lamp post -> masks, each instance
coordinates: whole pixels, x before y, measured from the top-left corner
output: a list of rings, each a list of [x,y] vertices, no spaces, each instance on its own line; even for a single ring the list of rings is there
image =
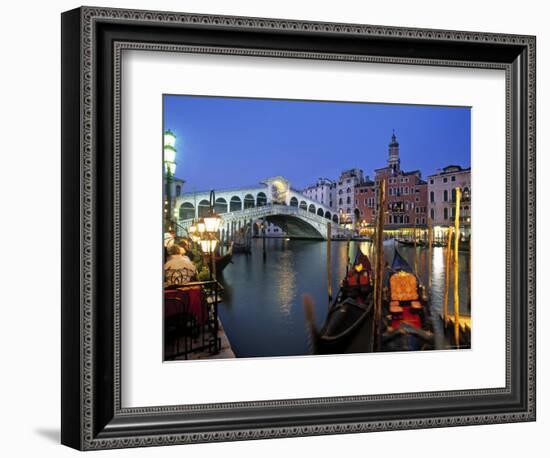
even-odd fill
[[[175,134],[169,129],[164,132],[164,144],[163,149],[164,157],[163,157],[165,177],[165,200],[164,204],[165,222],[165,231],[170,232],[172,228],[173,217],[172,212],[172,181],[175,174],[176,166],[176,150],[175,146],[176,138]]]
[[[216,279],[215,268],[215,250],[218,243],[218,232],[222,223],[222,219],[215,213],[215,194],[213,190],[210,193],[210,202],[208,214],[204,217],[199,218],[197,222],[188,227],[187,231],[192,241],[198,244],[204,254],[210,257],[210,268],[212,281]]]
[[[207,216],[203,218],[205,237],[200,242],[202,251],[210,255],[211,267],[211,276],[212,280],[216,280],[215,261],[215,251],[218,241],[218,232],[223,220],[215,213],[215,192],[211,189],[209,199],[209,212]]]
[[[212,307],[213,319],[212,323],[214,336],[216,336],[215,343],[216,353],[220,349],[220,340],[218,337],[218,313],[217,309],[218,305],[218,284],[216,280],[215,250],[218,243],[218,232],[223,222],[221,218],[215,213],[215,194],[213,190],[210,193],[209,211],[207,215],[193,222],[193,224],[187,228],[187,232],[192,241],[200,246],[201,251],[205,254],[204,259],[209,256],[210,266],[210,277],[212,281],[212,288],[214,300]]]

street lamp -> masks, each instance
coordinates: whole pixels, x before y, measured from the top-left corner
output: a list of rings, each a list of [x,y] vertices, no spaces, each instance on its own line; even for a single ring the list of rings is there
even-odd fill
[[[169,231],[172,229],[172,182],[176,169],[176,147],[175,149],[176,138],[175,134],[169,129],[164,132],[163,151],[164,155],[163,159],[165,176],[165,193],[166,197],[165,204],[165,222],[166,230]]]
[[[202,251],[208,254],[212,255],[215,251],[218,241],[219,240],[213,239],[205,239],[199,241]]]
[[[206,232],[212,234],[217,234],[223,220],[216,214],[215,209],[215,193],[212,189],[210,192],[209,213],[204,219],[203,218]]]
[[[202,222],[199,222],[198,226],[201,227],[199,230],[200,233],[203,225],[204,229],[201,232],[205,235],[200,241],[201,249],[206,253],[210,255],[211,267],[211,276],[214,281],[216,279],[215,264],[215,251],[218,241],[217,239],[218,231],[222,223],[222,219],[215,213],[215,193],[212,189],[210,192],[209,212],[207,216],[202,219]]]
[[[221,217],[215,213],[215,195],[214,191],[210,191],[210,202],[208,214],[204,217],[200,218],[197,222],[188,227],[187,232],[192,240],[199,245],[203,253],[210,256],[211,268],[211,276],[215,281],[215,252],[218,242],[218,232],[222,222]]]

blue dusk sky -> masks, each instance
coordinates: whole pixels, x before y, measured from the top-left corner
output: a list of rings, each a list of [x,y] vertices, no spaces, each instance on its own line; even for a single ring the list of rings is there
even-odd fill
[[[177,162],[176,176],[185,180],[185,192],[230,188],[253,185],[268,177],[280,175],[288,179],[294,188],[300,189],[315,182],[320,176],[335,180],[344,169],[360,168],[373,179],[375,169],[386,166],[388,147],[394,129],[400,146],[401,168],[406,171],[419,169],[424,179],[438,169],[451,164],[470,167],[471,121],[470,107],[456,107],[305,101],[164,95],[164,129],[170,129],[176,134]]]

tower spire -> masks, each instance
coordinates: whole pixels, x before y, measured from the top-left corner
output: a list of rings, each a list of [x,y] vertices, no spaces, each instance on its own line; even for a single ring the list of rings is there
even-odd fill
[[[400,171],[399,144],[395,133],[395,129],[392,129],[392,133],[391,142],[389,143],[388,158],[388,167],[392,169],[395,173]]]

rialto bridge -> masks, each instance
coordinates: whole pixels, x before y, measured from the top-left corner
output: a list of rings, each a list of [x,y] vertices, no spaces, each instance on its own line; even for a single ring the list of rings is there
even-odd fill
[[[223,226],[224,236],[231,236],[233,232],[241,229],[247,226],[252,228],[253,224],[259,220],[265,220],[281,228],[289,237],[312,238],[327,238],[327,223],[331,222],[332,235],[337,236],[347,236],[347,230],[339,224],[338,214],[328,207],[307,197],[290,187],[288,181],[282,177],[275,177],[266,180],[255,187],[224,190],[215,190],[215,210],[223,219]],[[193,219],[207,215],[210,205],[209,197],[210,191],[205,192],[192,192],[184,193],[175,199],[175,209],[177,213],[180,230],[184,230],[191,224]]]

